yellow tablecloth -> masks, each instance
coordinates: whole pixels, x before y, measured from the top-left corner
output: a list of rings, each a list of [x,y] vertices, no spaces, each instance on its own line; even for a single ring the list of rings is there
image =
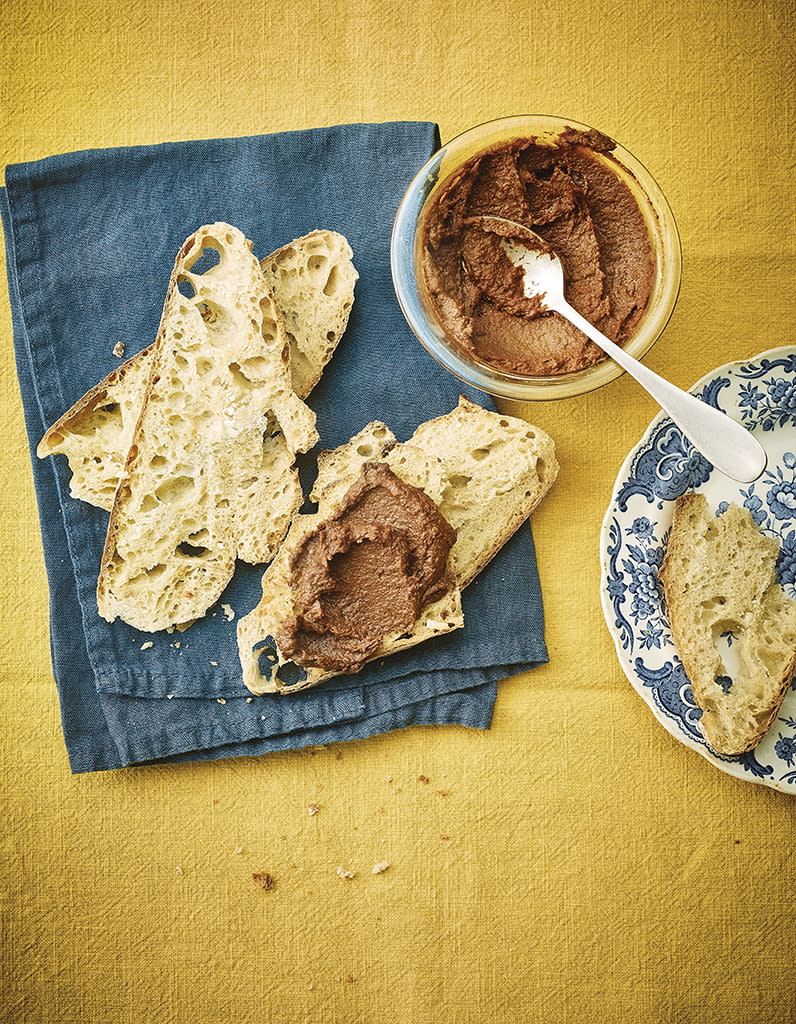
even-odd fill
[[[256,1021],[377,1022],[787,1022],[796,1019],[796,971],[793,964],[795,802],[785,794],[730,778],[669,736],[631,688],[619,666],[600,608],[598,534],[617,469],[656,411],[651,401],[625,378],[586,398],[534,405],[528,415],[556,438],[562,474],[533,521],[546,608],[550,665],[501,684],[492,731],[481,733],[454,727],[417,728],[355,743],[253,759],[70,776],[62,739],[48,650],[48,598],[28,452],[14,367],[8,299],[3,288],[0,313],[3,420],[2,473],[0,772],[4,829],[1,1019],[29,1024]],[[796,115],[796,12],[790,0],[604,0],[516,2],[222,3],[145,0],[6,0],[1,9],[0,148],[4,164],[82,148],[254,133],[354,121],[436,119],[444,140],[479,121],[511,113],[550,112],[595,125],[617,139],[653,171],[676,213],[685,253],[682,290],[674,318],[646,361],[684,387],[723,362],[796,340],[793,123]],[[256,872],[273,876],[270,892],[254,883]]]

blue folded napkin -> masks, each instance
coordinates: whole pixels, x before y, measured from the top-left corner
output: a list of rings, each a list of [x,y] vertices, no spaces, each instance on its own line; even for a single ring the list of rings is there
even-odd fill
[[[417,723],[453,723],[488,728],[499,679],[547,660],[541,595],[530,526],[524,526],[464,593],[465,629],[367,666],[362,672],[295,695],[252,697],[242,684],[236,645],[236,623],[221,605],[242,617],[259,601],[262,568],[242,565],[212,613],[183,633],[142,634],[121,622],[107,623],[97,613],[95,591],[108,514],[69,496],[69,467],[62,455],[39,461],[34,450],[46,428],[120,362],[112,350],[120,340],[128,357],[154,340],[175,255],[185,239],[202,224],[223,220],[243,230],[259,258],[314,228],[336,229],[349,239],[359,276],[349,328],[308,403],[316,410],[321,449],[340,445],[374,418],[384,421],[404,441],[419,423],[453,409],[461,392],[489,407],[487,396],[465,389],[421,348],[403,319],[390,280],[389,241],[397,206],[412,177],[440,143],[433,123],[399,123],[341,126],[245,138],[199,141],[74,153],[7,167],[0,203],[5,238],[17,368],[29,439],[51,600],[50,626],[52,658],[71,770],[79,773],[153,761],[194,760],[246,755],[356,738]],[[306,489],[313,479],[315,456],[310,452],[299,468]]]

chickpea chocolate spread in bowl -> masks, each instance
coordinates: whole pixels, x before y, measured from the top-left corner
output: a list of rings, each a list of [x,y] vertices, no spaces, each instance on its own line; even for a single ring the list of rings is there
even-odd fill
[[[643,213],[626,184],[594,154],[611,152],[615,142],[595,130],[584,132],[569,128],[551,146],[524,137],[499,144],[467,161],[437,196],[425,220],[422,263],[427,289],[444,329],[460,345],[493,366],[533,377],[581,370],[605,358],[603,351],[557,312],[547,312],[523,294],[522,272],[511,262],[496,234],[483,226],[482,217],[502,217],[532,229],[550,244],[564,265],[567,301],[618,345],[627,340],[646,309],[654,284],[655,260]]]
[[[521,400],[564,397],[589,391],[621,375],[621,369],[566,319],[524,296],[522,270],[511,261],[498,233],[489,228],[489,218],[503,218],[535,231],[560,258],[566,277],[566,299],[584,317],[639,359],[660,335],[674,307],[680,284],[681,260],[679,237],[671,210],[652,176],[635,158],[601,131],[577,123],[541,115],[504,118],[473,128],[446,144],[417,174],[400,205],[393,232],[391,255],[395,291],[408,322],[423,345],[455,375],[491,394]]]

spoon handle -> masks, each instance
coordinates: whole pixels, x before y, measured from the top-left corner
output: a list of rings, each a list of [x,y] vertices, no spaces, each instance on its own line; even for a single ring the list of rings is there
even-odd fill
[[[567,303],[563,301],[553,307],[572,322],[611,357],[651,395],[691,442],[714,467],[736,481],[748,483],[758,478],[766,467],[766,454],[761,445],[746,428],[717,409],[666,380],[627,353],[598,330]]]

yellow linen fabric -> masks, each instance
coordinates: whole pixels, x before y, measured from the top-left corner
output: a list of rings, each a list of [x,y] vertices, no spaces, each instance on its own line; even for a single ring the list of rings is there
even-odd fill
[[[603,1022],[784,1022],[796,1019],[793,950],[795,801],[783,793],[732,779],[677,742],[660,727],[622,674],[600,609],[598,536],[617,469],[656,411],[651,401],[625,378],[583,399],[533,405],[526,414],[556,439],[562,474],[533,521],[546,610],[550,665],[502,683],[491,732],[448,727],[416,728],[364,741],[253,759],[70,776],[61,736],[48,647],[48,599],[25,432],[15,375],[8,299],[0,290],[2,409],[0,743],[4,891],[0,1019],[28,1024],[227,1022]],[[718,364],[796,341],[794,149],[796,13],[790,0],[581,1],[308,3],[7,0],[0,7],[0,147],[3,165],[75,149],[282,130],[353,121],[435,119],[444,140],[480,121],[511,113],[553,113],[594,125],[619,140],[655,174],[675,212],[684,245],[683,285],[675,315],[646,362],[684,387]],[[274,881],[267,891],[252,878],[264,872]]]

